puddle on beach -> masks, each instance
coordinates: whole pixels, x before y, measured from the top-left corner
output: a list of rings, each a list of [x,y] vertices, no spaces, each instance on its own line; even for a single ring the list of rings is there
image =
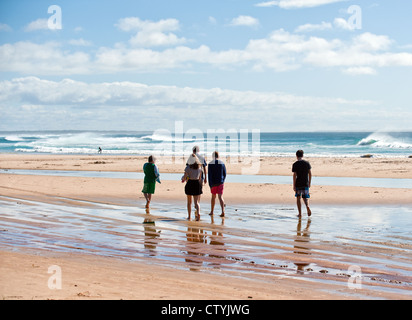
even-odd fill
[[[355,279],[377,291],[386,291],[412,297],[412,207],[386,206],[313,206],[313,217],[298,219],[294,206],[270,205],[228,205],[224,219],[207,215],[210,203],[203,202],[201,222],[186,220],[185,203],[163,204],[154,202],[149,212],[141,206],[109,205],[71,200],[70,204],[53,204],[0,197],[1,216],[0,221],[0,245],[10,250],[25,248],[104,255],[131,260],[144,258],[147,263],[158,263],[174,267],[206,272],[216,272],[234,276],[270,281],[270,277],[295,277],[311,281],[339,283],[346,287],[349,280],[356,284]]]
[[[323,177],[313,176],[313,182],[319,185],[344,186],[371,187],[393,188],[402,189],[412,189],[412,179],[386,178],[333,177]],[[35,175],[61,176],[80,177],[112,178],[125,179],[143,179],[144,174],[140,172],[121,172],[99,171],[52,170],[36,170],[14,169],[0,169],[0,173],[12,174]],[[232,174],[227,177],[227,182],[236,183],[254,183],[285,184],[289,185],[291,182],[291,176],[267,175],[234,175]],[[161,173],[161,180],[180,181],[182,173]]]

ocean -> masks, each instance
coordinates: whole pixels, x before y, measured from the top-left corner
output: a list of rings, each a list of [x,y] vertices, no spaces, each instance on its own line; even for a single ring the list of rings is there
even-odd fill
[[[102,154],[111,155],[147,155],[151,154],[164,155],[187,155],[194,145],[199,145],[201,153],[209,154],[217,150],[223,155],[293,156],[298,149],[304,150],[306,156],[315,157],[357,157],[370,154],[376,157],[409,157],[412,153],[412,132],[292,132],[272,133],[236,130],[204,132],[194,130],[179,134],[165,130],[159,130],[154,132],[107,131],[14,131],[0,132],[0,153],[28,153],[51,154],[97,154],[99,146],[102,150]]]

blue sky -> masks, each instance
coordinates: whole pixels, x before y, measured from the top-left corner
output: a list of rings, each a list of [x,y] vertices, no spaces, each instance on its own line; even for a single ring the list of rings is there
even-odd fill
[[[410,87],[412,76],[411,2],[402,0],[389,1],[311,0],[248,1],[210,0],[206,1],[170,0],[135,1],[127,0],[63,1],[1,0],[0,5],[0,130],[140,130],[173,129],[176,121],[183,121],[186,128],[210,129],[259,129],[263,131],[293,131],[348,130],[352,131],[411,130],[412,98]],[[47,9],[52,5],[58,6],[61,15]]]

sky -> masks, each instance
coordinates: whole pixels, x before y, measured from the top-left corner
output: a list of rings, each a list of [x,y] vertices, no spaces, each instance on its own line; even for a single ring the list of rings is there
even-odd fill
[[[183,122],[185,128],[210,129],[260,130],[264,132],[304,131],[412,131],[412,36],[411,1],[401,0],[282,0],[276,1],[254,0],[149,0],[81,0],[60,1],[56,0],[0,0],[0,131],[41,130],[116,130],[149,131],[163,129],[174,130],[176,122]]]

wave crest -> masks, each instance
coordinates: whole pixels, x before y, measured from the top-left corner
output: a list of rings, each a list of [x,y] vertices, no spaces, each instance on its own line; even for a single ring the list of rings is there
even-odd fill
[[[403,149],[412,149],[412,143],[409,143],[400,137],[394,137],[389,134],[385,133],[372,133],[367,137],[360,140],[357,144],[359,146],[367,146],[379,148]]]

